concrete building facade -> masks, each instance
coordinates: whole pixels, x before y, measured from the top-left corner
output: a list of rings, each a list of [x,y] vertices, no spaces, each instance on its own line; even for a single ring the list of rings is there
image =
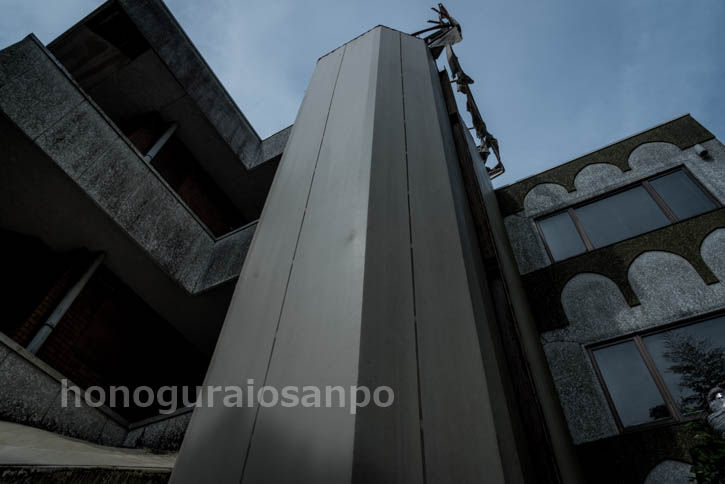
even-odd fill
[[[32,35],[0,51],[0,225],[9,284],[3,303],[8,315],[0,328],[0,414],[7,438],[0,443],[2,479],[105,479],[110,482],[437,482],[687,482],[697,442],[689,422],[701,420],[708,406],[703,393],[725,380],[725,259],[725,146],[688,114],[510,185],[495,190],[449,81],[424,40],[380,25],[320,58],[293,126],[261,140],[161,1],[110,0],[45,47]],[[113,387],[239,386],[391,387],[395,396],[393,405],[347,408],[184,406],[168,415],[153,406],[62,405],[64,380],[86,392]],[[65,455],[55,448],[81,449]]]

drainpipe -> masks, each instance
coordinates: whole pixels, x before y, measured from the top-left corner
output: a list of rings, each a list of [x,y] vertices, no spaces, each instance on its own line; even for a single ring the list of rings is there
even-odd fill
[[[96,257],[82,276],[68,291],[47,319],[44,324],[38,331],[26,349],[35,355],[52,332],[93,275],[102,262],[105,254],[101,252]]]
[[[172,123],[158,140],[154,144],[149,150],[144,157],[145,162],[150,162],[158,153],[161,149],[167,142],[174,133],[178,127],[178,123]]]

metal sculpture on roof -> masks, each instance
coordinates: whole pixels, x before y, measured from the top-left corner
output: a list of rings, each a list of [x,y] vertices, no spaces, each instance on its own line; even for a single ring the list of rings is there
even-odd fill
[[[464,72],[457,57],[454,52],[452,46],[462,40],[462,32],[461,25],[449,13],[443,4],[439,3],[437,8],[432,8],[438,15],[438,20],[428,20],[433,26],[416,32],[411,35],[417,36],[424,33],[432,32],[423,38],[428,46],[434,58],[438,58],[444,49],[453,80],[457,86],[457,91],[466,96],[466,110],[470,113],[474,130],[479,141],[478,150],[485,164],[492,150],[498,163],[492,167],[486,167],[490,178],[492,179],[504,173],[505,169],[501,161],[498,141],[487,129],[471,91],[470,86],[475,81]]]

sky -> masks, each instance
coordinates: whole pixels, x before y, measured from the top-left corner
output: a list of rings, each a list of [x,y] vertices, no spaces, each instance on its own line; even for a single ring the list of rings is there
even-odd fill
[[[507,173],[495,180],[497,187],[531,175],[688,112],[723,141],[725,131],[725,2],[718,0],[449,0],[445,6],[462,25],[463,42],[454,47],[464,70],[477,82],[471,87],[490,131],[498,138]],[[427,26],[426,20],[434,17],[429,0],[165,0],[169,8],[259,134],[265,138],[293,122],[317,58],[376,25],[383,24],[409,33]],[[100,4],[99,0],[0,0],[0,49],[33,32],[46,44]]]

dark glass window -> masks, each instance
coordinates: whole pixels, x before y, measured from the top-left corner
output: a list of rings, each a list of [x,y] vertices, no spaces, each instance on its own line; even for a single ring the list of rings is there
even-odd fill
[[[644,187],[638,186],[575,209],[576,215],[579,219],[594,248],[601,247],[622,240],[668,225],[670,221]]]
[[[679,170],[648,181],[676,216],[680,220],[692,217],[716,208],[716,204],[698,185],[691,177],[681,170]]]
[[[586,247],[573,221],[566,211],[540,221],[539,225],[548,245],[550,251],[555,260],[560,260],[586,251]]]
[[[623,426],[627,427],[650,422],[670,416],[667,406],[634,342],[630,340],[619,344],[605,347],[595,351],[594,355],[610,396],[617,411]]]
[[[591,250],[615,243],[718,208],[719,204],[695,181],[686,169],[679,168],[668,173],[654,177],[600,199],[580,205],[541,219],[537,222],[551,259],[557,261]]]
[[[696,324],[681,327],[642,338],[651,357],[681,413],[686,414],[702,410],[705,403],[703,397],[711,388],[725,379],[725,315]]]
[[[654,333],[632,336],[620,342],[592,349],[593,358],[620,425],[623,428],[649,423],[662,419],[672,418],[677,420],[707,409],[706,397],[711,388],[725,383],[725,316],[719,315],[708,319]]]

